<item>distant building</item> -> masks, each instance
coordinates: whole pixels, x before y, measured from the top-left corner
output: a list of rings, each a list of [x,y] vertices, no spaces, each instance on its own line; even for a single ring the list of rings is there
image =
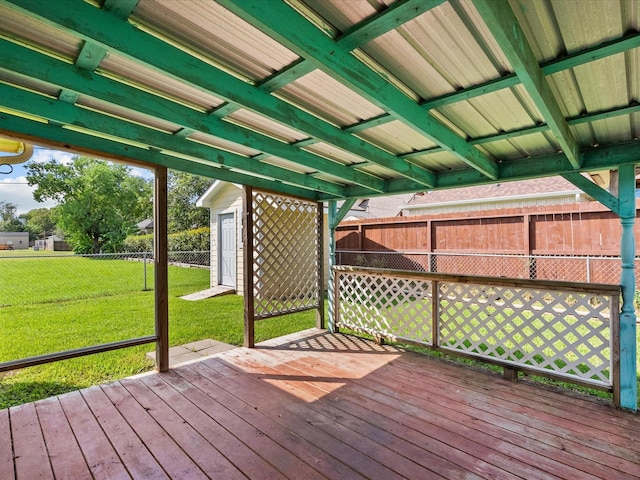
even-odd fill
[[[46,237],[45,239],[40,239],[35,241],[34,250],[64,251],[70,251],[72,250],[68,243],[61,238],[55,235]]]
[[[528,180],[499,183],[421,193],[416,195],[406,206],[402,207],[402,216],[431,215],[446,213],[452,213],[527,207],[540,207],[552,205],[571,204],[594,200],[575,186],[560,176],[551,177]]]
[[[0,232],[0,249],[5,250],[10,250],[29,249],[29,232]]]

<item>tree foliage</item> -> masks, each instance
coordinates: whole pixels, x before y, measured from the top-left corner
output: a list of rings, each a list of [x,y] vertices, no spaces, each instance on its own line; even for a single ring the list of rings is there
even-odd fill
[[[168,172],[168,231],[172,233],[210,226],[209,225],[209,210],[205,208],[195,207],[196,200],[208,189],[213,181],[209,178],[173,170]]]
[[[20,232],[25,231],[25,226],[20,220],[17,215],[17,206],[10,202],[0,201],[0,231],[7,232]]]
[[[50,198],[60,203],[57,208],[57,224],[64,233],[66,241],[70,244],[76,253],[118,252],[125,237],[136,229],[136,223],[150,215],[152,210],[152,188],[150,182],[142,178],[132,175],[129,167],[100,160],[79,156],[70,164],[60,164],[54,160],[44,163],[31,163],[26,165],[28,185],[35,186],[34,199],[40,202]]]
[[[44,208],[33,209],[19,217],[24,218],[26,225],[26,229],[30,235],[30,240],[34,240],[38,238],[43,239],[55,233],[57,229],[57,224],[56,207],[50,209]]]

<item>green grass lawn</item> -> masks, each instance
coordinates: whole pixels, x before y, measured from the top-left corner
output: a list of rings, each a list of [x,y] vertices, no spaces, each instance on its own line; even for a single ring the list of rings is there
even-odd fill
[[[22,259],[0,257],[0,361],[3,361],[154,334],[154,292],[142,290],[140,262],[117,260],[95,260],[83,258],[56,258]],[[0,409],[10,406],[142,372],[154,367],[145,357],[145,353],[154,350],[154,343],[8,372],[0,376]],[[209,338],[241,346],[243,339],[243,299],[235,294],[193,302],[180,299],[182,295],[209,288],[209,270],[169,266],[169,294],[170,342],[172,346]],[[315,323],[315,313],[310,311],[257,322],[255,335],[257,342],[312,327]],[[151,286],[153,275],[152,268],[146,272]]]

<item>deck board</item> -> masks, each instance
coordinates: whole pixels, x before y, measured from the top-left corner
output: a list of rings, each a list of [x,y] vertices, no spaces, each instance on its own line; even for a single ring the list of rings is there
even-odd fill
[[[640,416],[614,409],[601,400],[570,392],[560,392],[523,382],[511,383],[492,373],[402,351],[352,337],[311,330],[265,342],[255,349],[236,349],[177,367],[164,374],[147,374],[0,411],[0,478],[115,478],[334,479],[568,479],[640,479]]]
[[[9,415],[9,409],[0,410],[0,478],[5,479],[14,479],[15,475],[11,437]]]
[[[92,476],[71,429],[63,412],[59,400],[55,397],[36,403],[36,410],[55,477],[60,478],[67,478],[77,480],[91,479]]]

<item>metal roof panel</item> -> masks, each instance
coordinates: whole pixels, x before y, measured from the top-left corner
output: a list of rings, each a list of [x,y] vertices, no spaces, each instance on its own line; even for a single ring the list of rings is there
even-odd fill
[[[135,20],[150,26],[191,49],[202,57],[207,58],[235,73],[254,82],[266,77],[288,65],[298,58],[295,54],[224,8],[214,2],[197,2],[186,0],[141,0],[137,5],[134,14]]]

